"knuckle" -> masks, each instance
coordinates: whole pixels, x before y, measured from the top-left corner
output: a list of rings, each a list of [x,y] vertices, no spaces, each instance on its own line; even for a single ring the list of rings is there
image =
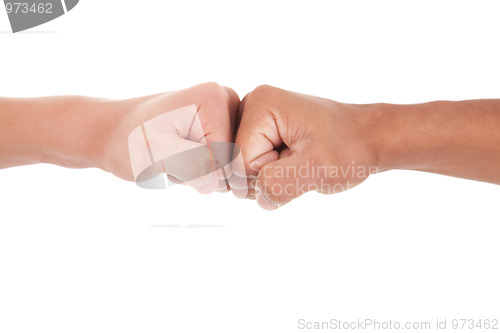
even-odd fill
[[[222,91],[222,88],[218,83],[214,82],[207,82],[202,84],[203,87],[208,90],[212,90],[216,91],[218,90]]]
[[[226,101],[228,98],[224,88],[222,86],[215,82],[209,82],[202,84],[203,91],[204,91],[207,96],[207,97],[212,98],[216,100],[222,100]]]
[[[278,97],[279,89],[268,85],[261,85],[256,88],[250,93],[245,97],[244,108],[244,112],[261,112],[266,109],[270,108],[274,103]]]
[[[250,95],[250,97],[262,99],[269,98],[276,95],[279,91],[279,89],[271,86],[269,85],[261,85],[254,89]]]

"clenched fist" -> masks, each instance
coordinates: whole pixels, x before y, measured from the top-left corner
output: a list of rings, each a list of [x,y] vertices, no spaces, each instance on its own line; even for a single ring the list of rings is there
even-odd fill
[[[324,193],[333,193],[342,191],[357,185],[377,170],[377,155],[367,130],[369,123],[362,106],[344,104],[321,98],[291,92],[268,86],[260,86],[246,96],[240,106],[240,124],[235,143],[240,147],[243,154],[250,190],[248,197],[256,196],[257,201],[263,208],[274,209],[309,191],[314,190]],[[235,189],[235,196],[243,196]]]
[[[214,83],[206,83],[179,91],[119,101],[72,96],[24,99],[0,98],[0,168],[39,163],[49,163],[72,168],[98,167],[126,180],[144,181],[155,175],[166,174],[172,180],[190,185],[202,193],[231,189],[239,198],[256,198],[259,204],[266,209],[275,209],[312,190],[324,193],[336,193],[358,185],[373,173],[395,169],[417,170],[500,184],[500,100],[490,99],[451,102],[440,101],[411,105],[375,104],[364,105],[346,104],[266,86],[258,87],[240,102],[236,92]]]

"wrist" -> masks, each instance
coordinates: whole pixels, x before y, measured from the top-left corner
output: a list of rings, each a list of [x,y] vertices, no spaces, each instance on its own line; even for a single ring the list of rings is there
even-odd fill
[[[424,104],[402,105],[379,103],[370,106],[370,134],[377,157],[379,172],[397,169],[431,171],[439,167],[440,163],[444,163],[445,157],[442,152],[442,147],[447,145],[445,138],[440,135],[439,125],[441,121],[436,122],[435,116],[437,111],[449,105],[450,102],[433,102]]]
[[[30,146],[35,147],[34,156],[37,163],[48,163],[73,168],[87,168],[92,167],[103,168],[102,161],[102,147],[104,143],[112,125],[113,114],[112,101],[86,97],[69,96],[43,99],[34,102],[33,106],[35,119],[32,120],[37,123],[32,136]]]
[[[367,144],[368,144],[375,157],[374,162],[376,169],[380,172],[391,170],[393,164],[391,161],[391,140],[388,128],[392,127],[389,123],[390,119],[389,112],[390,105],[382,103],[375,104],[371,104],[365,105],[366,109],[364,113],[363,122],[366,135]]]
[[[412,105],[407,106],[382,103],[368,105],[369,130],[368,131],[372,146],[376,156],[377,168],[379,172],[387,171],[395,169],[412,169],[412,162],[408,159],[408,155],[414,147],[409,140],[412,135],[412,121],[407,117],[411,111]]]

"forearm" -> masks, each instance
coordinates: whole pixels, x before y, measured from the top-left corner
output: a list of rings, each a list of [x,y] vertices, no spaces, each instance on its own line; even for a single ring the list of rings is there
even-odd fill
[[[57,97],[22,99],[0,98],[0,168],[39,163],[49,163],[74,168],[101,167],[100,146],[109,126],[112,115],[108,106],[110,102],[103,100],[84,97],[69,96],[65,97]]]
[[[414,105],[399,105],[377,104],[372,106],[371,127],[371,132],[377,152],[379,169],[383,171],[393,169],[400,169],[417,170],[500,184],[500,100],[470,100],[472,101],[450,102],[440,101]]]

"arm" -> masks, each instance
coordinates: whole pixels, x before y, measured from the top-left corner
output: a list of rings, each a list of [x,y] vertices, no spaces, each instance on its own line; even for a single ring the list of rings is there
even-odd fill
[[[94,167],[104,168],[102,163],[103,157],[100,148],[105,141],[114,117],[113,102],[105,100],[83,97],[70,96],[66,97],[33,98],[29,99],[0,98],[0,168],[4,168],[37,163],[49,163],[67,167],[79,168]]]
[[[146,122],[161,115],[172,114],[176,111],[190,105],[195,108],[196,114],[177,112],[175,117],[168,117],[148,144],[158,147],[164,147],[173,154],[188,150],[214,142],[233,142],[233,132],[239,100],[236,92],[213,83],[206,83],[183,90],[138,98],[117,101],[75,96],[23,99],[0,98],[0,169],[28,164],[47,163],[74,168],[85,168],[94,167],[102,169],[126,180],[134,181],[129,150],[129,135]],[[209,193],[216,189],[223,191],[227,188],[225,182],[211,174],[206,177],[186,182],[201,192]],[[199,133],[193,134],[193,120],[195,116],[200,124]],[[200,169],[207,166],[197,165]]]
[[[324,193],[334,193],[346,190],[363,182],[370,174],[393,169],[419,170],[500,184],[500,100],[483,100],[456,102],[436,102],[413,105],[398,105],[382,104],[360,105],[341,103],[317,97],[304,95],[262,85],[245,97],[241,105],[241,123],[236,142],[241,148],[249,178],[250,198],[254,195],[261,206],[268,209],[275,209],[306,192],[313,190]]]
[[[401,169],[417,170],[500,184],[500,100],[473,100],[469,101],[449,102],[442,101],[413,105],[393,105],[379,104],[370,106],[374,125],[372,129],[378,152],[378,166],[380,170]]]

